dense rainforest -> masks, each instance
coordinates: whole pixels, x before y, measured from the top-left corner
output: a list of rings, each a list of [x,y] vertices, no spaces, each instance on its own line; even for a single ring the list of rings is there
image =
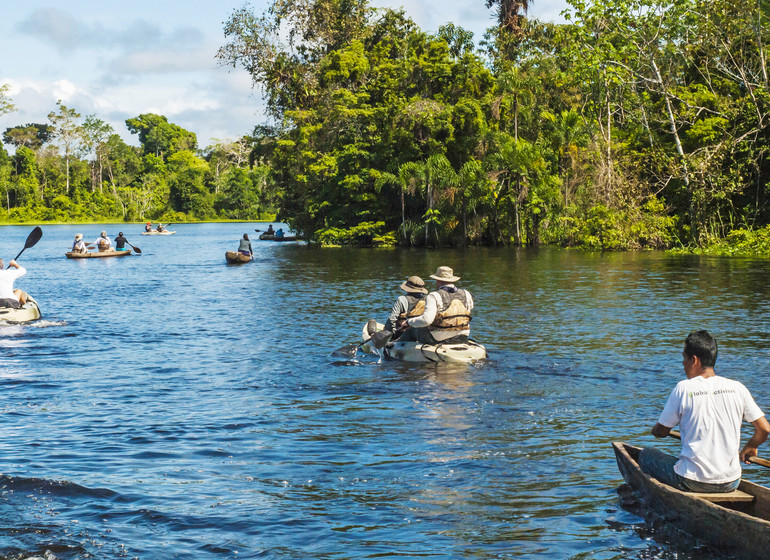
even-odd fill
[[[151,113],[125,121],[131,133],[138,134],[141,148],[130,147],[95,115],[80,121],[80,115],[60,103],[47,124],[32,123],[6,129],[2,141],[15,147],[14,155],[0,150],[0,193],[7,220],[66,219],[95,216],[134,220],[164,216],[179,219],[254,219],[273,210],[305,239],[332,245],[346,244],[424,246],[481,244],[558,245],[603,249],[692,247],[770,239],[770,197],[766,157],[770,139],[770,94],[764,45],[770,37],[768,1],[686,0],[570,0],[564,24],[545,23],[527,17],[527,0],[473,0],[493,13],[496,22],[481,39],[452,22],[426,34],[401,10],[373,8],[367,0],[272,0],[267,10],[257,14],[248,6],[234,11],[224,25],[225,41],[217,56],[222,64],[247,68],[267,101],[267,119],[238,140],[198,150],[195,135]],[[13,107],[0,87],[0,115]]]

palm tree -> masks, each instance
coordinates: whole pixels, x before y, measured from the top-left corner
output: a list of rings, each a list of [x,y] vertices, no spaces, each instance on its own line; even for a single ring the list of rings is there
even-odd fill
[[[526,14],[529,7],[529,0],[486,0],[486,7],[491,8],[497,5],[497,11],[498,23],[500,27],[512,32],[519,31],[521,26],[521,14]]]

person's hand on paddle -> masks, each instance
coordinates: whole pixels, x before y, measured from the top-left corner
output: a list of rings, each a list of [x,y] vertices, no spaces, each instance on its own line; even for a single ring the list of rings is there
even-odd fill
[[[749,447],[747,444],[741,451],[739,455],[740,461],[747,464],[751,464],[750,457],[758,457],[758,449],[755,447]]]
[[[11,268],[9,267],[19,268],[19,265],[17,264],[15,260],[11,260],[9,263],[8,267]]]

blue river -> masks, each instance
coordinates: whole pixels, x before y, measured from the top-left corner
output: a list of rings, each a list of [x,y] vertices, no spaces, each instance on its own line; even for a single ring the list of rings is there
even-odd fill
[[[465,250],[330,249],[256,240],[263,223],[174,224],[175,236],[141,236],[142,225],[43,226],[43,238],[18,259],[29,271],[16,284],[38,300],[44,318],[30,325],[0,325],[0,559],[357,559],[361,558],[716,559],[725,556],[673,533],[622,497],[622,480],[609,443],[617,440],[675,451],[676,441],[657,441],[648,434],[673,386],[683,377],[680,351],[687,332],[706,327],[721,343],[717,372],[746,383],[762,409],[769,410],[770,261],[669,255],[660,253],[589,254],[557,249],[470,248]],[[488,346],[490,361],[472,366],[414,365],[341,354],[334,350],[360,340],[362,326],[371,317],[384,320],[407,275],[429,276],[440,264],[452,267],[476,298],[472,337]],[[76,232],[95,240],[103,228],[113,237],[120,231],[143,253],[126,258],[69,260],[64,257]],[[0,226],[0,256],[7,261],[21,250],[32,226]],[[223,253],[236,249],[243,232],[252,236],[256,259],[245,265],[227,265]],[[749,465],[743,476],[761,484],[770,483],[770,470]]]

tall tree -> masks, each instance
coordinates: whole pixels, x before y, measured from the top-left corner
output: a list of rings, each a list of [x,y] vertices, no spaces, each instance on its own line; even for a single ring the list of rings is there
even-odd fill
[[[521,21],[523,14],[527,13],[529,6],[529,0],[486,0],[486,7],[491,8],[496,7],[498,22],[499,26],[511,32],[520,33],[522,23]]]
[[[29,147],[30,149],[37,150],[44,144],[50,140],[52,135],[52,126],[47,124],[29,123],[25,125],[7,128],[3,134],[3,141],[8,144],[11,144],[18,147],[23,146]]]
[[[197,138],[195,133],[188,131],[177,125],[169,122],[165,116],[150,113],[146,113],[134,118],[127,119],[126,124],[129,131],[134,134],[138,134],[141,143],[145,154],[153,154],[167,160],[169,156],[177,152],[186,150],[193,151],[197,146]]]
[[[0,116],[10,113],[16,110],[16,108],[11,99],[9,94],[10,88],[10,84],[5,83],[0,85]]]
[[[52,124],[53,130],[53,136],[64,149],[65,162],[66,168],[66,183],[67,193],[70,193],[70,158],[85,144],[85,136],[83,127],[77,121],[81,118],[81,114],[75,110],[67,107],[60,101],[57,101],[58,112],[53,112],[49,113],[48,117]]]

